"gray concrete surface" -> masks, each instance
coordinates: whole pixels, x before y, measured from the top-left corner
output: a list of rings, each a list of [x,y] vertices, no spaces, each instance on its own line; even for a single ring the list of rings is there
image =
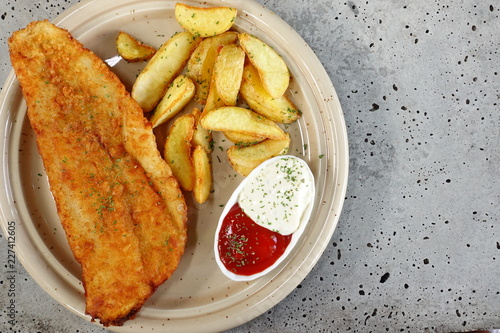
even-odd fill
[[[498,72],[500,68],[500,3],[495,1],[450,0],[311,1],[260,1],[292,26],[309,44],[324,65],[336,89],[344,111],[349,136],[350,162],[349,184],[342,216],[331,241],[315,268],[289,296],[269,311],[230,332],[450,332],[500,326],[500,189],[499,178],[500,152],[500,82]],[[106,331],[70,313],[47,295],[22,268],[18,267],[17,322],[13,327],[6,322],[8,280],[6,275],[0,276],[0,332],[103,332]],[[68,0],[34,1],[4,0],[0,10],[0,81],[4,82],[11,69],[7,53],[6,40],[10,33],[35,19],[53,18],[78,1]],[[7,258],[6,238],[2,235],[0,239],[0,272],[6,268]]]

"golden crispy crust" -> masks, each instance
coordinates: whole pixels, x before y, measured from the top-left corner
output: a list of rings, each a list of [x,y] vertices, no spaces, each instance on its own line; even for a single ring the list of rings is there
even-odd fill
[[[181,191],[167,164],[160,157],[149,122],[144,118],[142,110],[130,96],[120,81],[96,55],[86,49],[67,32],[46,21],[38,21],[13,34],[9,41],[11,60],[28,106],[28,116],[36,135],[39,151],[42,156],[60,218],[73,254],[82,267],[82,276],[86,299],[86,313],[106,326],[119,325],[133,317],[161,283],[168,279],[177,267],[186,243],[186,205]]]

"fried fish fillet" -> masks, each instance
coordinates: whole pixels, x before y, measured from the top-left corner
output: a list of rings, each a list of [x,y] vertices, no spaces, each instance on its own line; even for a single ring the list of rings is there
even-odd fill
[[[150,123],[144,118],[142,110],[130,96],[121,82],[97,56],[73,38],[70,33],[46,21],[37,21],[14,33],[9,40],[10,57],[27,104],[28,116],[34,132],[60,218],[73,254],[82,267],[82,280],[85,292],[87,314],[104,325],[121,325],[136,314],[158,286],[168,279],[177,267],[186,243],[187,210],[183,195],[170,169],[158,151]]]

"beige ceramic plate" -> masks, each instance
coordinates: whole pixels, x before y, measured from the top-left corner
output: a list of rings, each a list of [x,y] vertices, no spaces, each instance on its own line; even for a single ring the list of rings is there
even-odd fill
[[[294,290],[316,263],[330,240],[339,218],[347,185],[348,155],[346,131],[341,107],[329,77],[312,51],[294,30],[273,13],[254,1],[244,0],[221,1],[209,0],[202,4],[237,7],[239,13],[235,26],[235,30],[248,32],[259,37],[277,50],[289,65],[293,78],[289,93],[304,114],[300,120],[286,128],[293,138],[289,153],[303,158],[308,163],[316,178],[316,203],[306,230],[291,254],[279,267],[266,276],[250,282],[232,282],[220,272],[215,262],[213,250],[213,237],[219,216],[227,200],[242,179],[229,166],[224,150],[228,143],[218,136],[213,159],[215,190],[208,202],[201,206],[194,203],[190,194],[186,196],[189,206],[189,242],[179,268],[168,282],[162,285],[145,305],[135,320],[128,321],[123,327],[111,328],[119,332],[155,331],[171,330],[196,333],[202,326],[204,331],[219,331],[240,325],[265,312]],[[34,135],[27,120],[24,101],[15,75],[10,74],[0,97],[0,163],[5,184],[0,191],[3,231],[7,234],[9,222],[16,222],[16,250],[19,259],[30,274],[52,297],[76,314],[85,317],[83,291],[80,279],[80,267],[74,260],[59,222],[42,163],[37,151]],[[88,48],[104,59],[115,57],[114,40],[119,30],[127,31],[146,43],[157,47],[175,32],[180,30],[173,14],[174,0],[93,0],[82,2],[57,18],[54,23],[67,29]],[[129,88],[143,64],[129,64],[121,61],[112,68]],[[195,6],[201,2],[184,1]]]

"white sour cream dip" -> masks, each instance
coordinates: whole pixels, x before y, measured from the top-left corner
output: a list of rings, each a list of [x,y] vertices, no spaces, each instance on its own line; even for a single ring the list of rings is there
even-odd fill
[[[314,187],[314,178],[311,171],[305,161],[293,156],[282,156],[264,167],[258,173],[250,175],[239,196],[238,202],[243,211],[257,224],[268,229],[286,236],[297,231],[301,223],[308,223],[302,219],[309,206],[313,204],[315,192]]]

